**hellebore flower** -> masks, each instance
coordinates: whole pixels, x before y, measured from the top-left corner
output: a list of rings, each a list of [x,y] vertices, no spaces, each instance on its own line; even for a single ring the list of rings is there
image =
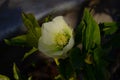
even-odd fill
[[[73,35],[73,31],[68,25],[65,21],[63,17],[61,16],[57,16],[59,17],[55,17],[52,21],[48,22],[42,24],[41,33],[41,37],[39,38],[38,47],[39,51],[43,52],[44,54],[50,57],[55,58],[63,58],[67,57],[67,52],[73,47],[74,43]]]

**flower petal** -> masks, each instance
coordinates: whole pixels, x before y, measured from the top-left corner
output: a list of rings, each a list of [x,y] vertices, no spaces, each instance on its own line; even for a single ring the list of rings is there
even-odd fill
[[[50,45],[51,44],[55,44],[54,39],[55,34],[54,36],[55,32],[50,30],[51,28],[51,26],[53,26],[52,22],[48,22],[50,23],[44,23],[41,30],[42,32],[42,36],[41,37],[43,42]]]
[[[69,42],[63,49],[64,54],[68,52],[73,46],[74,44],[74,40],[73,36],[72,36],[69,41]]]
[[[63,51],[62,50],[58,50],[56,46],[57,45],[49,45],[44,43],[41,37],[39,40],[39,44],[38,42],[39,46],[38,44],[38,49],[47,56],[57,58],[63,54]]]

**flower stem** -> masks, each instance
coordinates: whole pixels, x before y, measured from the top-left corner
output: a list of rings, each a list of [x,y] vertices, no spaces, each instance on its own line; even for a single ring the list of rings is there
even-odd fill
[[[59,64],[58,58],[54,58],[54,60],[57,66],[59,66],[60,62]]]

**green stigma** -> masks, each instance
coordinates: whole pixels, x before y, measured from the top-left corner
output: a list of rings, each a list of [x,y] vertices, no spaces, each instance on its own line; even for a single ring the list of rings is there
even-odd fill
[[[64,33],[57,33],[55,37],[55,42],[57,43],[57,47],[62,48],[67,45],[68,42],[70,37],[68,34]]]

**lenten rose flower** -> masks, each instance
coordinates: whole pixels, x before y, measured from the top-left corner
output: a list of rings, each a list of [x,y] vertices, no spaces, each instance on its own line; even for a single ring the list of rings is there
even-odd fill
[[[56,17],[52,20],[53,21],[47,22],[42,24],[41,33],[41,37],[39,38],[38,47],[39,51],[43,52],[44,54],[50,57],[55,58],[63,58],[67,57],[67,52],[73,47],[74,43],[73,35],[73,31],[70,27],[65,21],[63,17],[64,16],[58,16]]]

